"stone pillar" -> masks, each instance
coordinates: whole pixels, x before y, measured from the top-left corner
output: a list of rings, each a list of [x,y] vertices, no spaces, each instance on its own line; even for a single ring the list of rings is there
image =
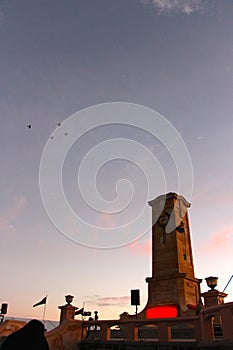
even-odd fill
[[[224,293],[214,289],[212,289],[208,291],[201,294],[201,295],[204,299],[204,304],[206,308],[220,304],[223,304],[224,302],[224,298],[229,294]]]
[[[200,319],[199,318],[193,322],[194,326],[194,335],[197,342],[200,342],[202,338],[200,323]]]
[[[224,299],[227,295],[227,294],[214,289],[212,289],[200,295],[204,298],[204,304],[206,308],[217,305],[222,304],[224,304]],[[221,317],[218,316],[220,315],[216,315],[215,317],[214,315],[214,324],[221,324]]]
[[[110,333],[111,331],[107,324],[102,324],[101,322],[100,337],[100,341],[105,341],[110,340]]]
[[[128,324],[126,330],[126,335],[127,341],[138,341],[138,328],[134,326],[136,325],[134,324]]]
[[[171,327],[168,326],[167,322],[159,322],[156,324],[158,327],[158,338],[159,342],[167,342],[171,341]]]
[[[62,306],[58,306],[58,307],[61,311],[60,316],[60,325],[63,321],[68,320],[74,320],[75,312],[78,308],[74,306],[71,305],[72,299],[73,301],[73,296],[69,295],[65,296],[65,297],[67,304],[66,304]]]
[[[221,310],[221,315],[222,323],[221,328],[222,326],[224,340],[228,340],[233,341],[233,314],[231,309],[229,308],[225,308]]]
[[[210,318],[204,319],[203,317],[202,322],[202,329],[203,339],[201,339],[205,342],[210,342],[214,341],[215,337],[214,338],[214,333],[213,322],[212,318]]]

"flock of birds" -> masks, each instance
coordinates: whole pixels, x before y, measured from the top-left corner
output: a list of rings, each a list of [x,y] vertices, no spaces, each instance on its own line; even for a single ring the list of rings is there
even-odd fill
[[[27,124],[27,128],[30,129],[32,128],[32,124]],[[61,122],[57,123],[58,128],[60,125],[61,127]],[[68,134],[68,132],[64,132],[64,135],[67,136]],[[52,139],[53,139],[53,136],[49,137]]]

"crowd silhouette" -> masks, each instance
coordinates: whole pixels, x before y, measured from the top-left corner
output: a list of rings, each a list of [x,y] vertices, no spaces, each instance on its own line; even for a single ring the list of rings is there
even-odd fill
[[[14,350],[18,349],[27,350],[49,350],[48,344],[44,334],[45,330],[43,323],[37,320],[31,320],[23,327],[17,331],[9,335],[5,340],[2,345],[1,350]]]

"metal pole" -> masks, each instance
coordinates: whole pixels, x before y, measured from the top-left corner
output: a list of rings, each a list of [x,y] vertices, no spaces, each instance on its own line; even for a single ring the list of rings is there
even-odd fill
[[[85,302],[83,302],[83,308],[82,321],[81,336],[81,342],[82,344],[83,336],[84,322],[84,310]]]
[[[46,301],[44,305],[43,316],[42,321],[44,325],[45,315],[47,302],[47,293],[46,296]]]
[[[228,286],[231,281],[233,277],[233,275],[232,275],[224,289],[223,292],[224,294],[224,292]]]

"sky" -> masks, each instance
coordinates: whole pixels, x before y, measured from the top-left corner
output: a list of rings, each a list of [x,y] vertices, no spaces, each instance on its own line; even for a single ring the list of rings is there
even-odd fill
[[[1,164],[0,241],[1,290],[0,301],[9,303],[8,316],[15,317],[42,318],[43,306],[32,308],[47,294],[46,319],[59,320],[59,305],[65,304],[64,295],[74,295],[74,305],[92,312],[98,310],[100,319],[116,319],[123,312],[135,313],[134,307],[130,306],[130,289],[140,289],[141,303],[139,311],[143,309],[147,300],[147,285],[144,278],[151,276],[151,212],[147,202],[166,192],[178,192],[191,202],[189,214],[196,277],[204,279],[201,285],[202,292],[208,290],[204,278],[218,275],[218,289],[222,291],[233,273],[232,267],[233,241],[233,164],[232,160],[233,136],[233,2],[225,0],[40,0],[0,0],[0,134]],[[165,127],[165,131],[182,137],[182,150],[190,155],[190,160],[179,165],[160,137],[159,120]],[[140,112],[143,107],[147,112],[139,121],[144,127],[136,127],[136,116],[132,112],[129,125],[118,123],[117,106],[114,102],[121,102],[124,108],[135,105]],[[107,126],[97,120],[97,126],[91,130],[99,108],[113,107]],[[65,215],[54,185],[60,182],[72,215]],[[146,127],[148,110],[153,110],[159,122],[151,125],[151,134]],[[226,289],[226,302],[233,301],[233,282]],[[53,174],[59,160],[62,170]],[[60,210],[51,217],[53,208]],[[193,177],[187,171],[190,166],[193,172]],[[92,167],[84,167],[88,160]],[[190,186],[183,185],[187,178]]]

